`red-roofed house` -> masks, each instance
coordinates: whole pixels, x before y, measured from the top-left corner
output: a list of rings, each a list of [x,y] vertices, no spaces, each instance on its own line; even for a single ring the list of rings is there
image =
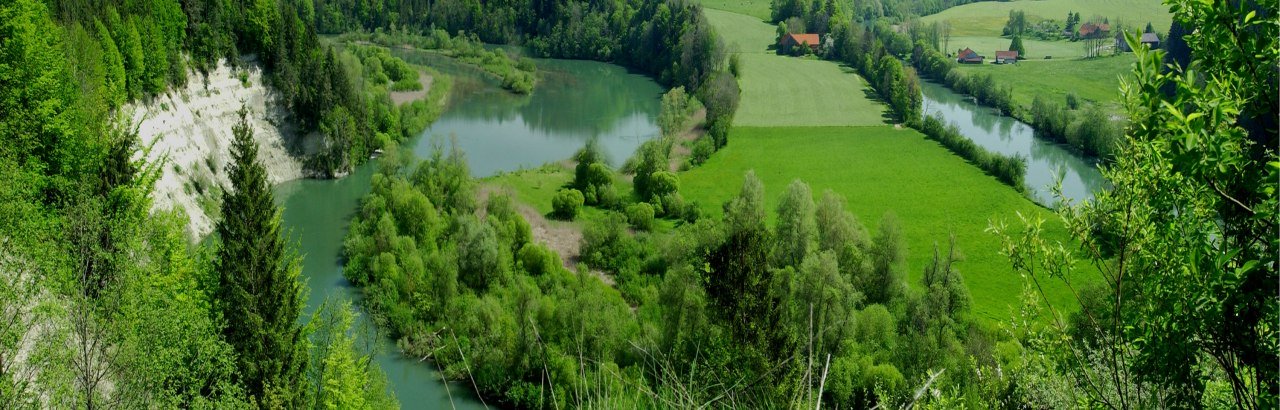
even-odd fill
[[[1107,24],[1083,23],[1078,30],[1079,37],[1084,38],[1098,38],[1109,34],[1111,25]]]
[[[978,54],[974,51],[968,48],[966,48],[957,52],[957,57],[956,62],[964,64],[983,64],[984,57]]]
[[[790,52],[793,47],[801,45],[807,45],[812,51],[816,52],[821,45],[821,40],[819,34],[807,33],[809,34],[787,34],[780,40],[779,47],[785,52]]]
[[[996,51],[995,56],[995,64],[1009,64],[1016,63],[1019,55],[1018,51],[1011,50],[1009,51]]]

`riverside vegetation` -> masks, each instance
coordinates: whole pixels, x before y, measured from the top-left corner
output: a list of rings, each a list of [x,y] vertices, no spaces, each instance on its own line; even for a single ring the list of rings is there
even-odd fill
[[[600,192],[629,192],[585,149],[564,192],[594,191],[600,216],[584,222],[582,265],[574,272],[532,237],[509,197],[492,195],[483,203],[473,195],[462,154],[440,150],[419,165],[387,158],[374,195],[366,198],[346,245],[354,282],[363,283],[372,305],[383,311],[406,349],[435,358],[450,376],[471,384],[487,398],[522,407],[689,407],[701,405],[748,407],[868,406],[1010,406],[1142,408],[1157,405],[1266,408],[1277,400],[1270,364],[1276,363],[1272,331],[1261,323],[1275,318],[1275,271],[1265,256],[1279,244],[1262,232],[1274,225],[1276,158],[1274,128],[1238,126],[1236,120],[1261,121],[1276,110],[1266,103],[1275,91],[1247,87],[1231,78],[1275,75],[1246,64],[1248,54],[1198,54],[1217,86],[1198,94],[1194,77],[1160,71],[1159,55],[1140,52],[1141,66],[1125,89],[1133,121],[1147,127],[1121,148],[1116,170],[1105,172],[1125,186],[1080,206],[1068,204],[1059,210],[1074,241],[1064,243],[1047,236],[1039,216],[997,218],[988,227],[1022,281],[1024,301],[1013,318],[988,322],[973,316],[974,301],[956,264],[960,252],[952,246],[935,246],[920,272],[904,272],[901,222],[890,216],[868,231],[833,192],[816,197],[804,181],[791,181],[769,213],[763,182],[751,171],[715,215],[687,210],[664,217],[683,219],[666,233],[629,232],[627,217],[616,211],[644,202],[656,209],[677,209],[652,190],[693,196],[695,188],[652,167],[665,149],[641,149],[631,167],[635,194],[601,202]],[[1195,44],[1197,50],[1214,50],[1218,42],[1273,47],[1273,29],[1243,18],[1242,27],[1209,29]],[[1231,9],[1190,2],[1181,18],[1197,24],[1234,14]],[[1082,290],[1051,296],[1041,286],[1061,280]],[[1231,102],[1256,101],[1240,111],[1205,110]],[[1228,316],[1248,320],[1224,334],[1217,325]],[[1193,135],[1215,136],[1196,144],[1169,144],[1170,140]],[[756,144],[741,138],[702,167],[712,167],[739,144]],[[589,270],[599,270],[617,283],[610,287]],[[1178,86],[1172,97],[1158,91],[1168,82]],[[1160,109],[1171,98],[1186,112]],[[1098,269],[1082,270],[1077,261],[1082,258]],[[1217,151],[1225,169],[1205,155]],[[1195,213],[1172,212],[1193,205]]]
[[[568,187],[583,195],[583,253],[574,271],[536,241],[512,199],[500,194],[479,199],[462,153],[441,148],[420,163],[405,157],[396,144],[355,119],[377,109],[360,86],[395,87],[388,66],[377,49],[325,50],[311,27],[399,24],[391,16],[317,3],[310,7],[284,2],[180,4],[164,0],[114,4],[131,57],[110,58],[111,7],[15,0],[0,7],[0,180],[0,344],[0,404],[5,407],[384,408],[398,405],[351,334],[352,312],[339,303],[300,323],[297,257],[282,238],[279,216],[246,121],[235,126],[230,178],[215,235],[208,244],[188,243],[173,213],[146,211],[157,165],[138,162],[140,148],[127,125],[114,121],[111,108],[180,80],[173,67],[258,52],[305,129],[330,130],[327,166],[336,172],[358,162],[376,140],[387,150],[344,244],[349,279],[363,288],[376,319],[390,327],[404,350],[433,359],[445,375],[470,385],[484,399],[521,407],[936,407],[1275,408],[1280,397],[1277,350],[1277,214],[1277,33],[1275,0],[1242,3],[1168,0],[1176,20],[1198,31],[1186,37],[1190,60],[1165,65],[1162,52],[1138,49],[1134,76],[1122,85],[1129,125],[1104,173],[1115,187],[1088,203],[1063,205],[1057,212],[1072,240],[1058,241],[1038,213],[995,217],[987,228],[1022,285],[1023,302],[1012,316],[985,321],[959,262],[965,251],[950,241],[930,247],[904,247],[904,221],[885,215],[872,230],[848,209],[852,199],[813,191],[803,179],[752,172],[710,213],[685,197],[705,197],[694,175],[669,172],[670,138],[649,142],[624,169],[630,183],[584,148]],[[456,2],[429,8],[403,2],[408,21],[474,29],[483,40],[527,41],[539,53],[618,60],[692,91],[708,110],[708,143],[720,150],[694,171],[727,169],[737,144],[757,150],[755,142],[729,130],[738,91],[735,78],[697,6],[677,1],[639,2],[632,21],[600,4],[571,3],[519,16],[514,6]],[[927,121],[910,111],[912,71],[877,52],[877,31],[864,28],[849,57],[903,122]],[[104,12],[107,36],[76,32]],[[893,14],[862,15],[870,1],[860,1],[848,18],[879,19]],[[646,225],[646,204],[663,230],[627,229]],[[762,180],[779,180],[786,187],[770,197]],[[632,49],[670,55],[633,61]],[[927,262],[917,270],[903,267],[920,253]],[[140,32],[169,33],[143,41]],[[1073,291],[1051,294],[1050,283]]]

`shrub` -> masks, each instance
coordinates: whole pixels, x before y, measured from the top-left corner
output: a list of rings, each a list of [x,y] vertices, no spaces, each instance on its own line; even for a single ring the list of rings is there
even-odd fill
[[[584,196],[582,192],[575,189],[561,189],[552,200],[553,211],[556,216],[567,220],[573,220],[584,203]]]
[[[604,218],[588,223],[583,232],[582,247],[581,252],[583,262],[592,267],[615,273],[627,270],[633,271],[639,264],[640,244],[626,232],[627,221],[623,215],[611,212]]]
[[[621,205],[621,200],[615,187],[611,184],[596,187],[596,199],[595,206],[606,209],[616,209]]]
[[[597,139],[590,139],[580,150],[576,152],[573,158],[576,162],[573,186],[581,190],[585,190],[592,180],[592,176],[591,165],[603,162],[603,154],[599,151]]]
[[[658,171],[652,173],[649,179],[649,193],[654,198],[663,198],[670,194],[679,192],[679,179],[674,173],[667,171]]]
[[[677,192],[672,192],[661,197],[661,215],[670,218],[680,218],[685,214],[687,206],[686,205],[683,197]]]
[[[418,91],[423,89],[423,85],[415,78],[408,78],[396,81],[391,85],[391,90],[399,92],[404,91]]]
[[[655,213],[654,209],[650,204],[641,202],[627,207],[626,212],[628,221],[635,229],[643,231],[648,231],[652,229],[654,221]]]
[[[690,163],[696,166],[705,163],[715,151],[715,147],[711,136],[705,136],[698,139],[693,145],[689,159]]]
[[[545,274],[554,271],[561,263],[558,256],[553,251],[540,244],[531,242],[526,244],[518,251],[518,259],[525,271],[532,275],[536,276]]]

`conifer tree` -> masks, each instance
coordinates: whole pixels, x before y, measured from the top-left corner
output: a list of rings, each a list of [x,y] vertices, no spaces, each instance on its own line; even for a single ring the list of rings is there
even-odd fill
[[[222,218],[216,228],[220,241],[215,268],[219,277],[218,298],[225,323],[223,336],[238,354],[238,365],[246,391],[265,407],[303,407],[302,379],[307,359],[306,347],[298,320],[301,304],[301,286],[298,279],[300,267],[297,257],[286,249],[280,226],[281,220],[268,184],[264,167],[256,161],[258,149],[246,118],[247,112],[242,108],[239,123],[233,127],[232,164],[228,172],[233,187],[223,195]]]
[[[1008,49],[1012,51],[1017,51],[1019,59],[1025,58],[1026,52],[1024,47],[1023,42],[1020,36],[1014,36]]]

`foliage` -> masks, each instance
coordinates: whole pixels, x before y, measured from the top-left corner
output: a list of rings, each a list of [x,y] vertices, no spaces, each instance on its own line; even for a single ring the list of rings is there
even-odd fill
[[[306,364],[306,342],[297,321],[302,306],[299,259],[286,250],[278,212],[262,165],[256,161],[258,147],[246,118],[247,111],[241,109],[239,123],[233,127],[232,164],[228,172],[233,189],[223,195],[222,219],[216,226],[219,243],[215,268],[218,273],[217,299],[222,318],[226,320],[223,336],[235,350],[247,394],[260,402],[282,405],[295,405],[306,402],[306,391],[298,391]]]
[[[1033,101],[1029,111],[1032,124],[1041,136],[1066,143],[1086,153],[1109,161],[1113,159],[1120,146],[1122,138],[1120,127],[1114,123],[1108,114],[1096,105],[1090,104],[1082,110],[1073,110],[1069,108],[1072,95],[1067,96],[1068,107],[1043,100],[1038,97]]]
[[[603,155],[598,149],[598,141],[591,139],[574,156],[576,163],[572,186],[583,194],[585,205],[594,205],[608,208],[616,206],[618,201],[617,194],[613,185],[613,171],[605,164]]]
[[[654,222],[654,218],[655,214],[653,206],[648,203],[642,202],[631,205],[626,208],[627,221],[637,230],[646,231],[652,230]]]
[[[695,107],[690,97],[685,91],[684,87],[677,87],[670,90],[662,96],[660,110],[657,122],[663,136],[674,136],[683,129],[687,120],[692,113],[691,109]]]
[[[473,33],[466,35],[450,36],[445,30],[435,29],[418,34],[403,30],[379,31],[371,33],[350,32],[343,34],[338,38],[348,42],[370,42],[389,48],[400,47],[408,45],[425,50],[436,50],[461,61],[478,67],[499,79],[503,88],[518,94],[529,94],[536,84],[536,65],[529,59],[512,55],[505,49],[489,50]],[[399,83],[404,80],[395,80]]]
[[[315,388],[314,402],[317,408],[334,409],[391,409],[400,407],[394,397],[387,394],[387,379],[378,368],[371,365],[372,352],[361,354],[356,345],[358,333],[353,333],[357,316],[349,302],[326,301],[319,307],[309,320],[312,347],[310,369]],[[364,335],[364,337],[376,337],[379,335]]]
[[[772,261],[774,266],[799,266],[801,262],[810,252],[813,241],[816,237],[817,229],[814,220],[814,204],[812,194],[808,185],[799,180],[795,180],[788,186],[787,191],[777,209],[778,218],[775,233],[776,238]]]
[[[1276,25],[1257,20],[1257,11],[1275,7],[1274,1],[1235,6],[1214,3],[1170,2],[1178,20],[1199,30],[1188,38],[1193,64],[1164,66],[1161,52],[1135,47],[1138,58],[1134,79],[1123,85],[1131,124],[1114,164],[1102,171],[1115,188],[1087,203],[1065,206],[1059,211],[1083,251],[1099,269],[1105,304],[1081,296],[1076,301],[1089,316],[1074,323],[1086,329],[1069,329],[1060,320],[1052,323],[1065,336],[1048,349],[1073,384],[1084,389],[1091,404],[1113,408],[1140,407],[1163,403],[1173,406],[1197,407],[1223,399],[1220,389],[1230,390],[1229,405],[1244,408],[1270,408],[1277,403],[1275,330],[1267,324],[1276,320],[1275,297],[1277,277],[1273,260],[1278,243],[1274,235],[1277,175],[1276,126],[1276,108],[1274,88],[1255,84],[1275,84],[1274,66],[1276,59]],[[1057,280],[1076,269],[1060,262],[1067,253],[1065,246],[1040,238],[1040,220],[1031,218],[1025,235],[1010,234],[1001,224],[991,228],[1004,236],[1012,266],[1028,278]]]
[[[951,151],[971,162],[988,174],[993,176],[1018,191],[1025,191],[1026,159],[1019,156],[1008,156],[988,151],[962,135],[954,125],[944,126],[941,117],[927,116],[921,124],[920,129],[925,136],[938,142]]]
[[[1018,51],[1018,59],[1026,59],[1027,53],[1024,45],[1021,36],[1014,36],[1007,50]]]
[[[552,205],[556,216],[566,220],[573,220],[577,215],[584,202],[584,197],[582,193],[575,189],[561,189],[552,200]]]
[[[1007,36],[1011,36],[1015,39],[1017,39],[1026,32],[1028,24],[1025,11],[1020,10],[1011,10],[1009,13],[1009,18],[1003,30],[1003,35]]]
[[[646,141],[638,148],[636,154],[629,162],[627,168],[631,169],[634,175],[633,182],[635,191],[639,199],[644,202],[655,202],[659,203],[664,195],[678,191],[678,177],[667,171],[669,164],[669,156],[674,140],[670,138],[661,138]]]

